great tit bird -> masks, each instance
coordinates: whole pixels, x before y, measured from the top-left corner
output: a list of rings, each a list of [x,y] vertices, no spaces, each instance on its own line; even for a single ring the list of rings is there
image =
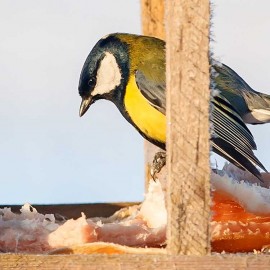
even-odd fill
[[[116,33],[108,35],[99,40],[89,54],[85,62],[81,72],[79,84],[79,93],[82,98],[79,115],[83,116],[91,105],[96,101],[100,99],[106,99],[112,101],[117,107],[125,119],[136,128],[139,133],[146,139],[157,146],[165,150],[166,146],[166,118],[165,114],[166,108],[166,98],[165,91],[166,87],[165,60],[165,42],[159,39],[151,37],[129,34]],[[251,133],[244,123],[242,117],[235,108],[236,104],[230,103],[230,99],[223,95],[222,92],[216,94],[211,101],[213,105],[212,113],[213,131],[211,135],[212,150],[219,154],[242,169],[247,170],[261,180],[261,175],[256,166],[266,171],[261,162],[257,159],[252,150],[257,148]]]

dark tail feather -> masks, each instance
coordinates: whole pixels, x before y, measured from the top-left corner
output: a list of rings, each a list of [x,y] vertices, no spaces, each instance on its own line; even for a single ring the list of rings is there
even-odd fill
[[[213,150],[214,152],[220,155],[238,167],[243,170],[247,170],[248,171],[255,176],[262,182],[263,182],[263,180],[261,174],[254,164],[247,158],[234,148],[228,143],[220,138],[213,138],[212,140],[212,144]]]

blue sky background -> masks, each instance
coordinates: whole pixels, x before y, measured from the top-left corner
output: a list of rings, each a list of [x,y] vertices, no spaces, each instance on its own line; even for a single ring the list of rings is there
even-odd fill
[[[140,33],[140,1],[110,0],[91,1],[85,0],[46,0],[0,0],[0,121],[1,126],[0,139],[0,204],[45,203],[68,203],[114,201],[137,201],[142,199],[144,190],[143,141],[139,134],[124,120],[113,104],[103,101],[96,103],[83,118],[79,118],[78,113],[80,102],[77,90],[80,71],[87,55],[98,39],[111,32],[121,32]],[[268,66],[270,60],[269,45],[270,41],[269,14],[270,3],[266,0],[260,0],[260,5],[253,0],[215,0],[214,32],[215,38],[214,50],[219,59],[234,69],[256,90],[270,93],[270,70]],[[268,153],[270,133],[270,125],[251,127],[258,146],[257,156],[270,170],[270,159]],[[217,158],[221,167],[223,161]]]

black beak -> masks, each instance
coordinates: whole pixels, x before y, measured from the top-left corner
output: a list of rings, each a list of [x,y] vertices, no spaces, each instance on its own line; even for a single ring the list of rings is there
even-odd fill
[[[81,117],[85,114],[90,106],[93,102],[93,100],[91,96],[90,96],[86,98],[83,98],[80,106],[79,115]]]

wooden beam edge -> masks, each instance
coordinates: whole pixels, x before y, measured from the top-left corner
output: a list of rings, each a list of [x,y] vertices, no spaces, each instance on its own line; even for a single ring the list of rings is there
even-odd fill
[[[229,255],[186,256],[182,255],[178,256],[162,255],[137,255],[132,254],[116,255],[95,254],[91,255],[30,255],[2,254],[0,257],[0,269],[56,269],[106,269],[106,267],[111,267],[111,269],[135,269],[140,268],[140,270],[145,269],[213,269],[213,267],[216,269],[269,269],[270,261],[270,256],[258,254],[244,255],[243,254]]]

